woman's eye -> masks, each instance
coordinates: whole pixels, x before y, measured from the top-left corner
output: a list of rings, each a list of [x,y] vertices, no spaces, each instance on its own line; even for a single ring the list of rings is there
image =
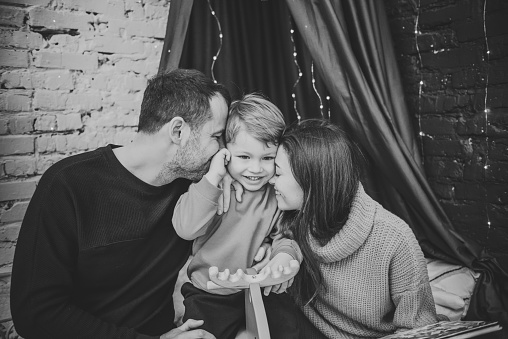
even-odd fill
[[[270,161],[274,160],[276,158],[274,157],[264,157],[263,160]]]
[[[239,155],[241,156],[238,156],[238,158],[243,159],[248,159],[248,156],[243,155]]]

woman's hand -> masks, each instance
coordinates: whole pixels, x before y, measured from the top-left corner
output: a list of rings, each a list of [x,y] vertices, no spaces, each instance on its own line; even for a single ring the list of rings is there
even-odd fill
[[[255,272],[260,272],[270,261],[271,251],[272,253],[272,247],[269,241],[270,240],[269,238],[265,238],[264,242],[263,242],[254,258],[254,262],[258,262],[256,264],[251,267],[257,271]]]

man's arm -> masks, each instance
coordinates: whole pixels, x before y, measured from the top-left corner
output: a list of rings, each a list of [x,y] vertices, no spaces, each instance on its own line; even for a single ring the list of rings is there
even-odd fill
[[[137,333],[134,329],[124,328],[104,321],[78,307],[73,303],[74,281],[78,251],[76,220],[73,204],[73,198],[64,185],[53,178],[43,176],[27,210],[18,238],[14,260],[11,287],[11,307],[13,320],[17,331],[23,337],[32,338],[153,338]]]

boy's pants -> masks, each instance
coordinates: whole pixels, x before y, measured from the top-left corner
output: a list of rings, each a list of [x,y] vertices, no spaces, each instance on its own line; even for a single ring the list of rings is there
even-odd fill
[[[182,287],[181,291],[184,298],[185,312],[183,319],[184,322],[189,319],[204,320],[204,324],[201,327],[214,335],[217,339],[234,339],[241,328],[245,326],[245,290],[231,295],[217,295],[209,293],[195,287],[190,283],[186,282]],[[271,292],[268,297],[262,294],[270,333],[272,339],[287,339],[298,338],[298,327],[296,315],[296,307],[290,296],[286,293],[276,294]]]

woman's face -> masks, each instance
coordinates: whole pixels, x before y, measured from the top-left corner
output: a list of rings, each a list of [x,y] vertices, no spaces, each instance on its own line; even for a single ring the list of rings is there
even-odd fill
[[[283,147],[279,147],[277,153],[275,160],[275,175],[269,182],[274,185],[276,193],[276,197],[279,209],[284,210],[298,210],[301,208],[303,201],[303,190],[294,178],[287,154]]]

